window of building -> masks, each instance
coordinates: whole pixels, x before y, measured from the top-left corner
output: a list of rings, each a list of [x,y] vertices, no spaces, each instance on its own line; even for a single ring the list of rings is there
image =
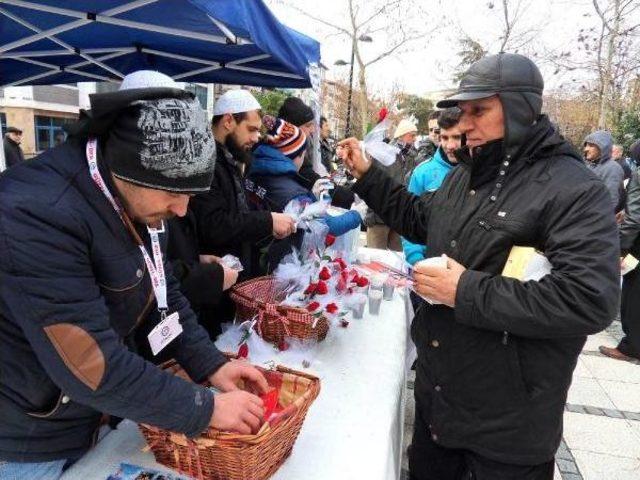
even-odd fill
[[[36,150],[41,151],[58,145],[66,140],[66,134],[62,128],[65,124],[74,122],[76,120],[72,118],[65,118],[42,116],[35,115],[35,128]]]

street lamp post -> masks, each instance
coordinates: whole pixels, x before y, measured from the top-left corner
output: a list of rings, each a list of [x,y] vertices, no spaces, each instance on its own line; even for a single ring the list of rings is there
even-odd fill
[[[352,39],[352,45],[350,67],[349,82],[349,86],[347,104],[346,124],[345,131],[345,137],[348,137],[350,133],[351,121],[352,96],[353,84],[353,76],[355,53],[355,44],[356,40],[355,35]],[[357,38],[358,41],[365,42],[372,42],[372,38],[369,36],[364,34]],[[342,60],[337,60],[335,63],[336,66],[343,66],[348,63]]]

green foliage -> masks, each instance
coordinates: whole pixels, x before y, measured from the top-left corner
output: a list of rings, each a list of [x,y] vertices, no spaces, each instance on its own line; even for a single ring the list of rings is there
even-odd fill
[[[287,93],[277,90],[268,90],[254,93],[254,97],[255,97],[262,107],[262,112],[273,116],[277,116],[279,110],[285,99],[289,96]]]
[[[460,49],[456,55],[461,59],[456,70],[454,77],[455,82],[459,82],[467,70],[471,65],[485,56],[487,52],[480,43],[469,37],[464,37],[459,42]]]
[[[627,153],[631,144],[636,140],[640,138],[640,105],[638,105],[634,108],[621,112],[614,120],[612,127],[612,133],[616,142],[622,144]]]
[[[413,115],[418,122],[417,128],[419,132],[424,133],[428,132],[428,118],[434,107],[432,102],[425,98],[415,95],[408,94],[399,102],[399,107],[407,113],[407,115]]]

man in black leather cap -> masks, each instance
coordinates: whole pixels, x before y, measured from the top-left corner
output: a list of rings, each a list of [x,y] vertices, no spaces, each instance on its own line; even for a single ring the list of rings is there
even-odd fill
[[[619,291],[619,241],[608,194],[602,182],[589,171],[573,148],[559,135],[545,115],[541,115],[543,81],[537,66],[524,56],[504,53],[486,57],[472,65],[453,96],[436,104],[440,108],[457,106],[463,111],[458,126],[466,137],[466,147],[456,152],[461,167],[454,169],[437,191],[417,198],[363,156],[355,139],[341,141],[341,156],[358,180],[353,189],[395,230],[411,241],[429,245],[428,256],[446,255],[447,268],[416,264],[414,276],[416,292],[437,302],[420,310],[412,324],[412,336],[418,350],[415,391],[416,415],[413,443],[408,457],[412,480],[502,480],[552,480],[555,452],[561,439],[563,411],[576,362],[588,335],[603,330],[617,314]],[[544,254],[551,264],[551,271],[538,280],[525,281],[500,275],[513,246],[530,246]]]

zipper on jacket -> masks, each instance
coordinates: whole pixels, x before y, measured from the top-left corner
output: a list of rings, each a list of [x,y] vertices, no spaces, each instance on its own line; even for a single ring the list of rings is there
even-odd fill
[[[506,330],[505,332],[504,330],[502,340],[502,344],[506,346],[508,344],[508,340],[509,334]]]

